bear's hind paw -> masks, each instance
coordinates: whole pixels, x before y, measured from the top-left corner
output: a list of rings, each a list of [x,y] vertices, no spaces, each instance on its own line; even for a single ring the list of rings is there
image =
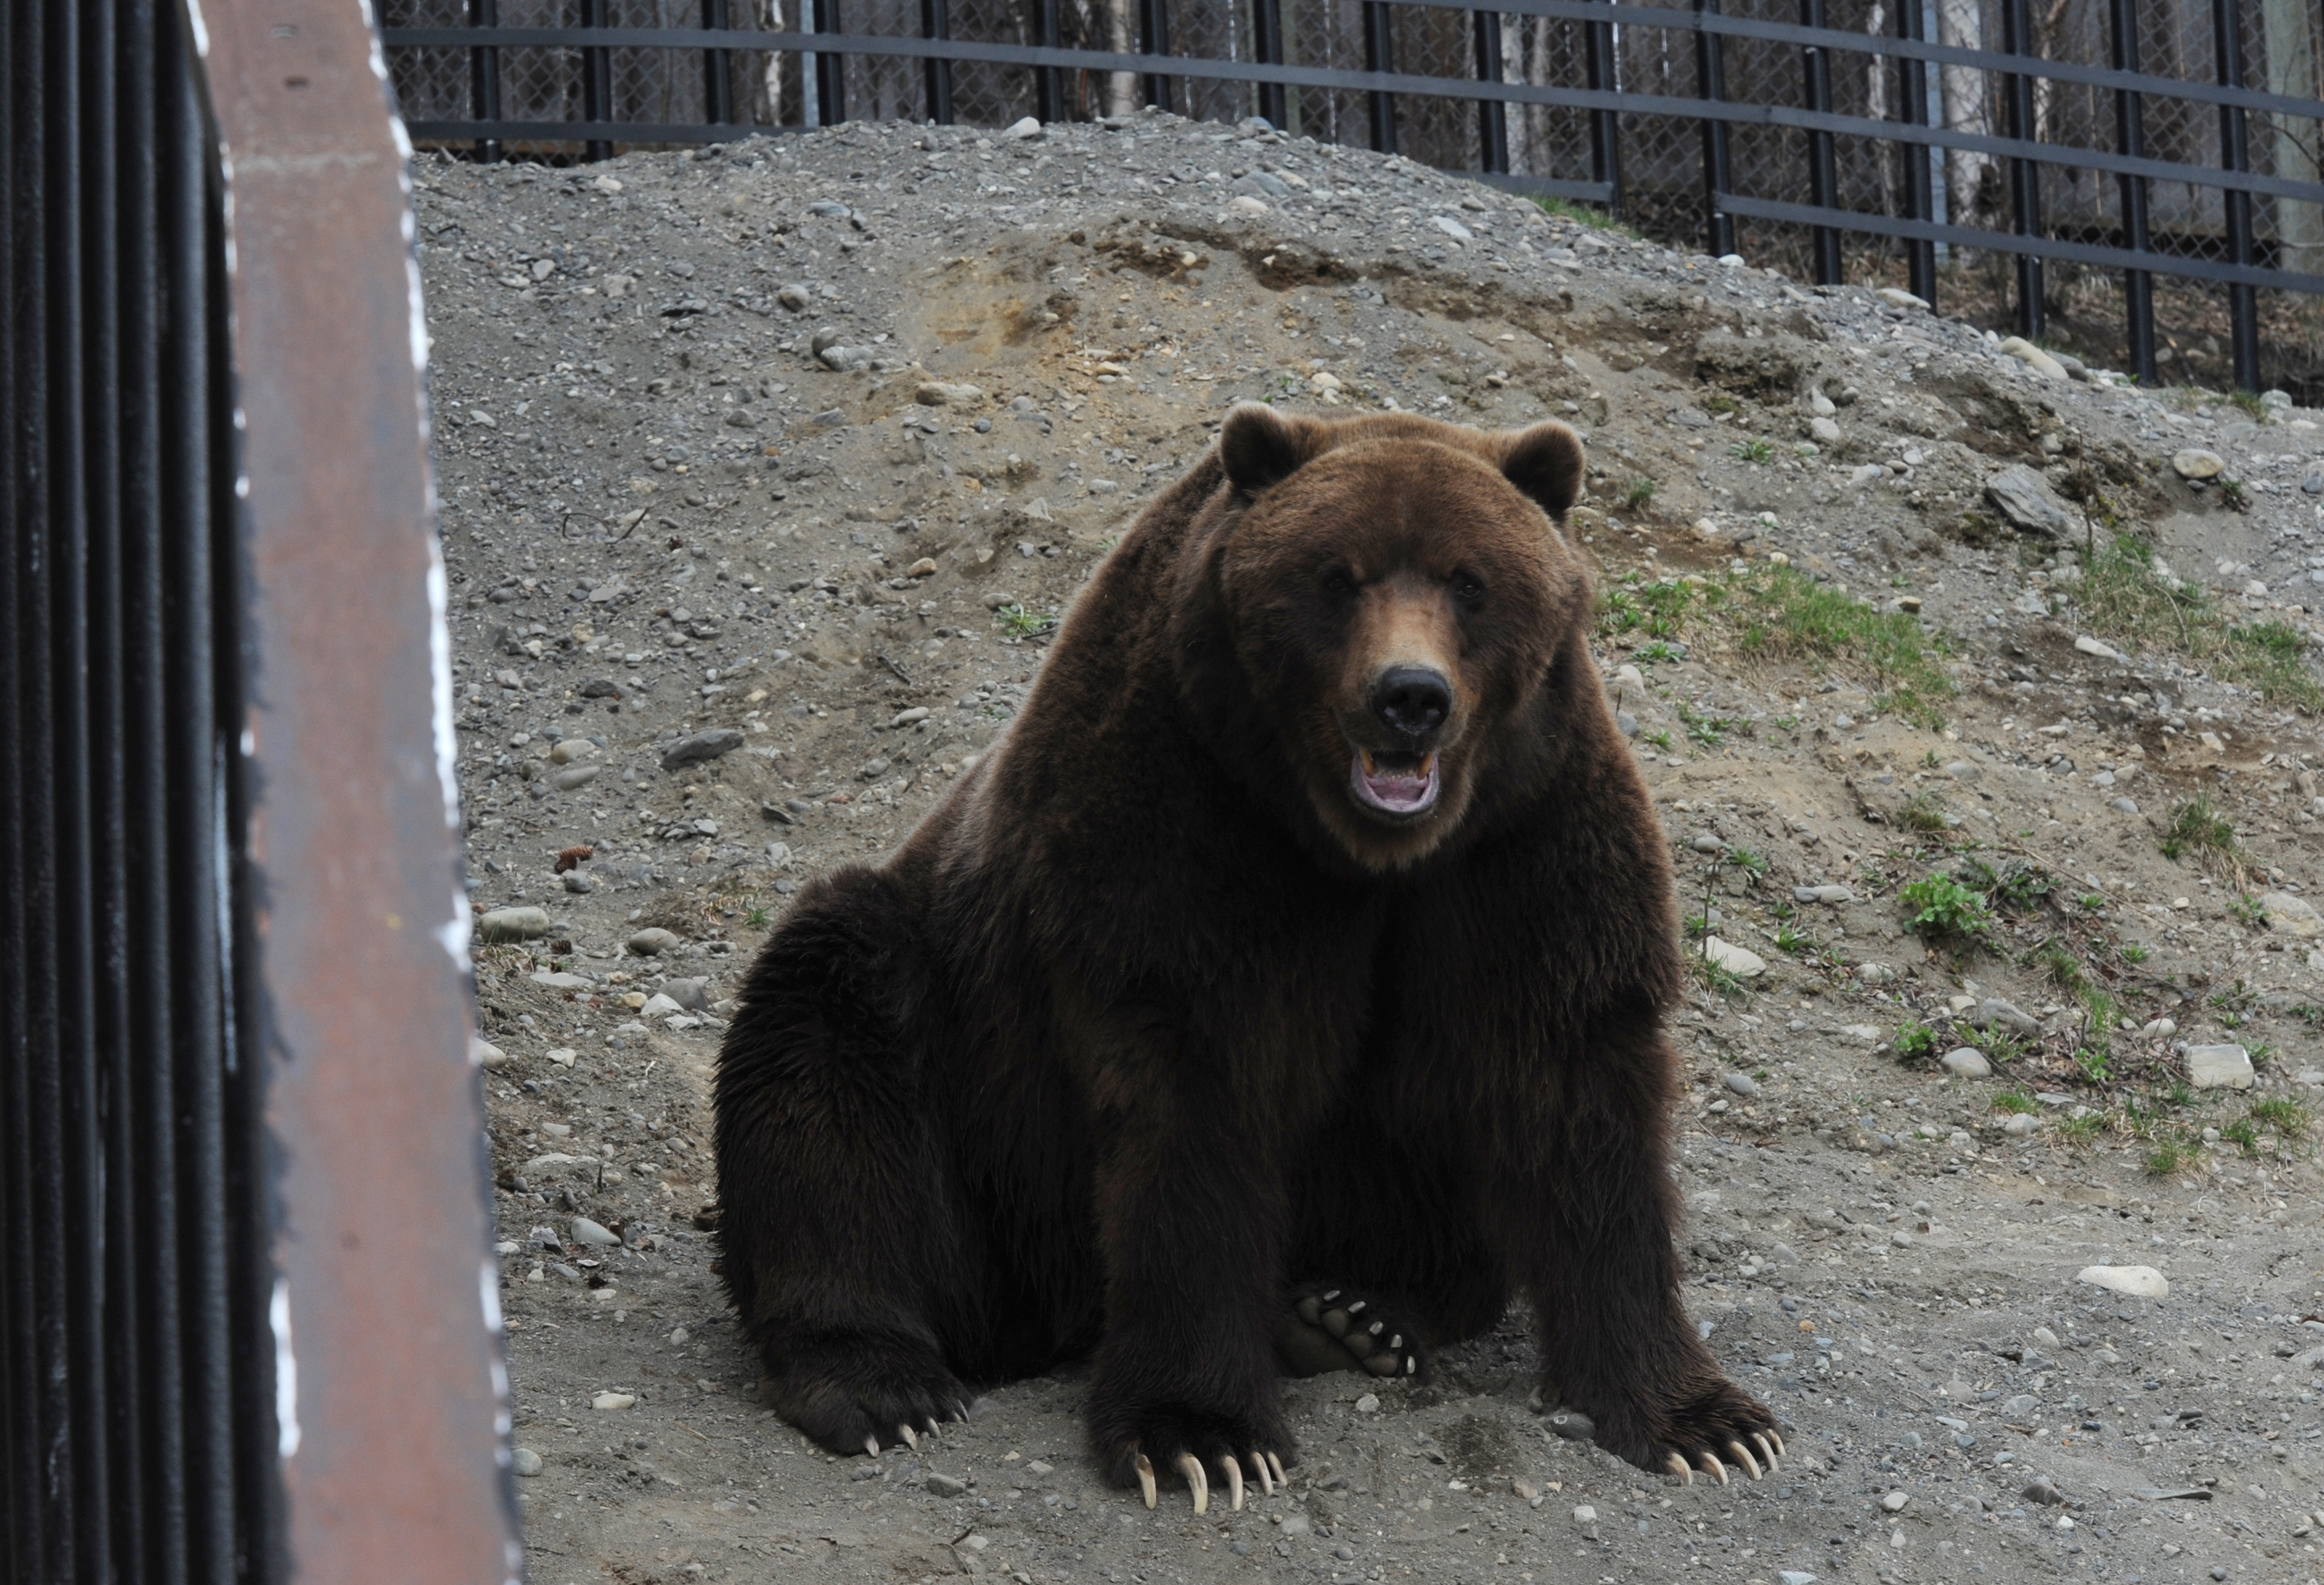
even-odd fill
[[[1427,1357],[1415,1329],[1397,1316],[1393,1303],[1345,1286],[1317,1284],[1301,1289],[1293,1301],[1292,1312],[1278,1337],[1278,1355],[1294,1375],[1312,1375],[1337,1369],[1356,1369],[1381,1377],[1425,1378],[1428,1371]]]

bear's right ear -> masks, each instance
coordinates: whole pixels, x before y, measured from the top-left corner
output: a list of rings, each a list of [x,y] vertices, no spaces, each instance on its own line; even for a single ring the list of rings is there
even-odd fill
[[[1515,487],[1539,504],[1554,520],[1562,523],[1565,514],[1579,496],[1585,467],[1584,451],[1576,432],[1562,423],[1545,421],[1505,438],[1500,463],[1501,472]]]
[[[1245,494],[1255,494],[1284,480],[1327,448],[1324,428],[1310,420],[1289,418],[1263,404],[1246,402],[1233,406],[1224,422],[1220,442],[1222,466],[1229,481]]]

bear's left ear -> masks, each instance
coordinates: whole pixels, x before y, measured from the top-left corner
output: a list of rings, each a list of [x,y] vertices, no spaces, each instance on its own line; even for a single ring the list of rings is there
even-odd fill
[[[1560,522],[1580,495],[1585,466],[1584,451],[1576,433],[1562,423],[1545,422],[1504,438],[1500,470],[1515,487],[1539,504],[1553,519]]]
[[[1286,416],[1264,404],[1246,402],[1234,406],[1224,420],[1220,442],[1222,466],[1228,478],[1239,490],[1253,495],[1282,481],[1327,449],[1328,437],[1323,426],[1311,420]]]

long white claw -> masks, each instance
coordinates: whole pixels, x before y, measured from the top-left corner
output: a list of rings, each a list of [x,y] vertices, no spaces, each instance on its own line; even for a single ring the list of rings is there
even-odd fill
[[[1408,1357],[1405,1362],[1405,1375],[1413,1376],[1416,1375],[1417,1359]]]
[[[1725,1468],[1715,1455],[1707,1450],[1702,1450],[1697,1453],[1697,1464],[1704,1472],[1714,1476],[1722,1487],[1730,1483]]]
[[[867,1435],[865,1445],[865,1451],[868,1455],[876,1459],[879,1454],[879,1444],[876,1437]]]
[[[1760,1479],[1762,1472],[1759,1464],[1749,1451],[1739,1441],[1731,1439],[1727,1445],[1728,1450],[1753,1480]]]
[[[1667,1471],[1680,1478],[1684,1484],[1691,1486],[1694,1473],[1679,1453],[1673,1452],[1666,1455],[1665,1467]]]
[[[1772,1440],[1777,1456],[1788,1456],[1782,1438],[1776,1431],[1770,1429],[1766,1434]]]
[[[1221,1467],[1226,1479],[1230,1496],[1230,1509],[1240,1513],[1244,1506],[1244,1484],[1239,1462],[1231,1455],[1221,1456]]]
[[[1752,1441],[1757,1444],[1771,1473],[1780,1469],[1779,1459],[1770,1445],[1766,1434],[1760,1432],[1753,1432]]]
[[[918,1435],[908,1423],[899,1423],[898,1429],[899,1435],[908,1447],[917,1451],[918,1448]]]
[[[1271,1467],[1275,1482],[1279,1486],[1288,1487],[1287,1477],[1278,1456],[1269,1450],[1265,1456]]]
[[[932,1414],[925,1418],[924,1423],[926,1431],[932,1439],[940,1435],[940,1430],[936,1420]]]
[[[1145,1505],[1149,1511],[1156,1508],[1157,1502],[1157,1489],[1154,1472],[1149,1460],[1141,1452],[1135,1455],[1134,1467]]]
[[[1208,1506],[1208,1482],[1201,1462],[1190,1452],[1181,1452],[1176,1464],[1193,1493],[1194,1512],[1198,1515],[1206,1514]]]
[[[1275,1484],[1265,1460],[1259,1453],[1253,1451],[1246,1456],[1252,1473],[1261,1485],[1263,1495],[1273,1496],[1275,1488]]]

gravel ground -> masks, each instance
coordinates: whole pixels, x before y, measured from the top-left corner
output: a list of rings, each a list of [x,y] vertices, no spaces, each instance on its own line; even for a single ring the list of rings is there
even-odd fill
[[[471,859],[522,1500],[534,1579],[558,1582],[1006,1575],[1019,1581],[1801,1580],[2312,1580],[2324,1444],[2312,1380],[2324,1349],[2314,1155],[2299,1111],[2319,1071],[2312,717],[2229,681],[2163,627],[2110,631],[2086,616],[2084,571],[2116,520],[2222,610],[2303,644],[2324,573],[2324,432],[2317,414],[2134,390],[2092,370],[2045,369],[1920,308],[1635,243],[1394,160],[1157,116],[1027,137],[889,125],[560,171],[420,162],[418,178]],[[1562,416],[1590,440],[1593,493],[1571,526],[1639,622],[1608,621],[1600,653],[1719,956],[1676,1024],[1695,1081],[1680,1128],[1690,1307],[1729,1370],[1783,1414],[1793,1457],[1760,1483],[1679,1485],[1615,1463],[1537,1400],[1525,1317],[1443,1357],[1429,1386],[1329,1376],[1286,1385],[1303,1454],[1288,1492],[1195,1517],[1180,1492],[1153,1513],[1093,1481],[1078,1429],[1079,1374],[991,1386],[971,1421],[913,1453],[833,1460],[765,1412],[718,1291],[706,1089],[730,988],[790,891],[825,866],[880,855],[1006,722],[1038,672],[1047,629],[1142,501],[1198,456],[1233,400],[1404,407],[1494,427]],[[1864,651],[1769,644],[1701,602],[1775,579],[1858,596],[1932,641],[1951,696],[1916,714]],[[1972,857],[2036,879],[1983,888],[2003,913],[1983,950],[1916,934],[1902,885]],[[2234,828],[2236,852],[2162,852],[2168,821],[2199,791]],[[2252,1089],[2177,1089],[2222,1043],[2255,1058]],[[2098,1074],[2073,979],[2107,992],[2123,1020]],[[2108,1292],[2080,1271],[2152,1266],[2167,1297]],[[1960,1048],[1999,1072],[1957,1075],[1927,1059]]]

